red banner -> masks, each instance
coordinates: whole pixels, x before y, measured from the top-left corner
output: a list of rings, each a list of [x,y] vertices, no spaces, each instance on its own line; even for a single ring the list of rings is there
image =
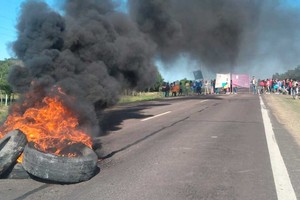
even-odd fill
[[[249,75],[245,74],[232,74],[232,86],[235,87],[248,88],[250,87],[250,79]]]

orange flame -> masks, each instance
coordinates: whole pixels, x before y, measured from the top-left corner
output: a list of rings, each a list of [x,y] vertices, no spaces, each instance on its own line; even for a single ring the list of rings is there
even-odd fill
[[[27,109],[23,115],[17,113],[13,113],[9,115],[3,126],[1,128],[0,137],[6,133],[12,130],[16,129],[20,129],[27,136],[27,140],[36,143],[36,147],[42,151],[55,154],[55,155],[68,156],[76,156],[71,154],[64,155],[61,151],[65,148],[73,144],[81,142],[91,148],[92,144],[92,138],[83,131],[77,128],[79,124],[77,117],[72,111],[65,107],[58,97],[50,98],[52,97],[45,97],[42,102],[35,106],[31,108]],[[17,160],[21,163],[21,158]]]

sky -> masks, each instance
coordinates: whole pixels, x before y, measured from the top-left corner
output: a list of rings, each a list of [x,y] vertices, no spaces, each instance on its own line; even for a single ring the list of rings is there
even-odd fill
[[[10,43],[16,40],[17,35],[15,27],[16,26],[21,4],[24,0],[0,0],[0,7],[4,8],[0,14],[0,61],[9,58],[14,57],[14,53],[12,51],[9,47]],[[187,55],[181,54],[171,63],[164,63],[157,59],[155,63],[156,64],[161,74],[166,81],[173,81],[185,78],[189,79],[193,79],[193,72],[199,69],[203,71],[202,72],[205,78],[209,79],[215,76],[210,72],[203,66],[197,62]],[[293,7],[299,9],[300,14],[300,0],[282,0],[287,7]],[[45,0],[50,7],[58,11],[58,4],[59,0]],[[126,0],[116,0],[119,4],[119,10],[126,12]],[[277,72],[284,73],[287,69],[279,69],[274,67],[274,69],[270,68],[269,73],[266,75],[269,76]],[[251,73],[251,75],[257,75],[256,72],[261,66],[255,66],[252,71],[250,70],[246,73]],[[300,66],[300,59],[298,63],[291,64],[290,68],[293,69],[299,64]],[[276,65],[275,60],[274,63],[270,60],[270,64]]]
[[[0,14],[0,36],[1,34],[0,41],[0,60],[3,60],[9,58],[14,57],[14,53],[10,50],[9,45],[12,42],[16,40],[17,35],[15,26],[16,26],[19,13],[21,4],[26,0],[0,0],[0,6],[2,10]],[[59,0],[44,0],[48,5],[54,9],[54,10],[59,11]],[[120,0],[115,0],[118,1],[119,9],[125,9],[125,5],[124,1]]]
[[[0,60],[3,60],[9,58],[14,57],[14,53],[11,51],[9,47],[10,43],[16,40],[17,35],[15,26],[16,26],[21,4],[24,0],[0,0],[0,7],[2,8],[2,12],[0,14],[0,36],[1,34],[0,41]],[[56,8],[56,0],[46,0],[47,4],[54,8]]]
[[[2,12],[0,14],[0,36],[1,34],[0,43],[0,60],[4,60],[6,58],[11,58],[13,55],[11,51],[10,51],[8,47],[9,43],[15,40],[16,38],[16,31],[15,27],[17,20],[17,16],[19,12],[19,8],[21,1],[22,0],[12,0],[8,1],[4,0],[0,0],[0,4]]]

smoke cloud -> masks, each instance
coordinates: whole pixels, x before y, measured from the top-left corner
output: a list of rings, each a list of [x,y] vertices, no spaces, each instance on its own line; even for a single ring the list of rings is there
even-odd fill
[[[87,132],[94,134],[99,133],[98,119],[102,109],[117,102],[121,91],[125,88],[141,89],[151,85],[155,80],[157,70],[153,63],[155,58],[166,63],[171,63],[182,55],[187,55],[191,60],[195,60],[213,72],[246,72],[258,70],[265,73],[277,66],[289,66],[300,63],[299,57],[300,51],[299,39],[300,27],[300,13],[290,7],[284,6],[281,0],[190,0],[186,1],[178,0],[128,0],[129,14],[118,12],[112,0],[68,0],[64,1],[62,14],[54,11],[41,1],[33,0],[23,3],[17,27],[18,33],[18,38],[13,44],[14,53],[23,61],[24,66],[16,66],[9,76],[9,81],[17,92],[21,93],[21,106],[15,108],[21,113],[45,97],[53,94],[53,87],[61,87],[65,93],[72,97],[76,97],[76,101],[65,100],[65,104],[78,114],[82,127],[89,127]]]
[[[133,20],[136,21],[141,31],[149,35],[152,40],[158,45],[157,52],[158,57],[165,63],[172,62],[182,53],[186,53],[213,72],[234,71],[247,72],[256,70],[256,73],[266,74],[271,75],[268,70],[264,71],[264,68],[274,72],[269,67],[283,67],[288,66],[293,67],[300,62],[299,57],[300,49],[299,45],[300,21],[300,14],[294,7],[287,6],[287,1],[277,0],[264,0],[192,0],[185,1],[179,0],[167,0],[163,1],[159,0],[128,0],[129,12]]]
[[[153,58],[155,50],[155,46],[138,28],[127,15],[114,11],[114,4],[109,0],[67,0],[64,4],[64,14],[62,15],[50,9],[45,3],[38,1],[27,1],[23,3],[17,27],[18,33],[18,38],[13,44],[13,49],[16,54],[23,62],[25,66],[16,66],[10,74],[9,81],[17,92],[21,93],[21,106],[13,108],[21,113],[36,103],[41,101],[44,97],[53,95],[55,87],[60,87],[68,96],[75,97],[76,101],[64,99],[64,103],[70,108],[75,111],[79,118],[80,125],[93,135],[99,134],[98,120],[99,114],[104,107],[115,104],[118,100],[120,94],[124,88],[142,89],[151,85],[155,81],[157,70],[153,63]]]

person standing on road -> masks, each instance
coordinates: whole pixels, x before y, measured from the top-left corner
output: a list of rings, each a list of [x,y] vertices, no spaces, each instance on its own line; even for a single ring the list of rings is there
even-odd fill
[[[170,84],[168,83],[166,84],[165,93],[165,97],[169,97],[170,88]]]
[[[179,85],[179,91],[178,96],[182,96],[183,94],[183,89],[182,82],[180,82]]]
[[[259,94],[264,94],[265,90],[264,86],[265,88],[265,81],[264,80],[260,80],[259,83],[259,85],[258,90]]]
[[[209,93],[208,82],[209,81],[205,80],[204,85],[204,95],[210,94]]]
[[[186,81],[185,86],[185,95],[188,96],[189,96],[190,86],[190,82],[188,81]]]
[[[293,79],[292,82],[292,95],[294,99],[297,99],[298,93],[298,81],[295,79]]]
[[[257,82],[255,76],[253,76],[251,81],[252,91],[253,89],[253,94],[256,94],[257,93],[256,89],[257,91],[256,86]]]
[[[233,94],[237,94],[238,88],[239,87],[235,84],[232,85],[233,89]]]

